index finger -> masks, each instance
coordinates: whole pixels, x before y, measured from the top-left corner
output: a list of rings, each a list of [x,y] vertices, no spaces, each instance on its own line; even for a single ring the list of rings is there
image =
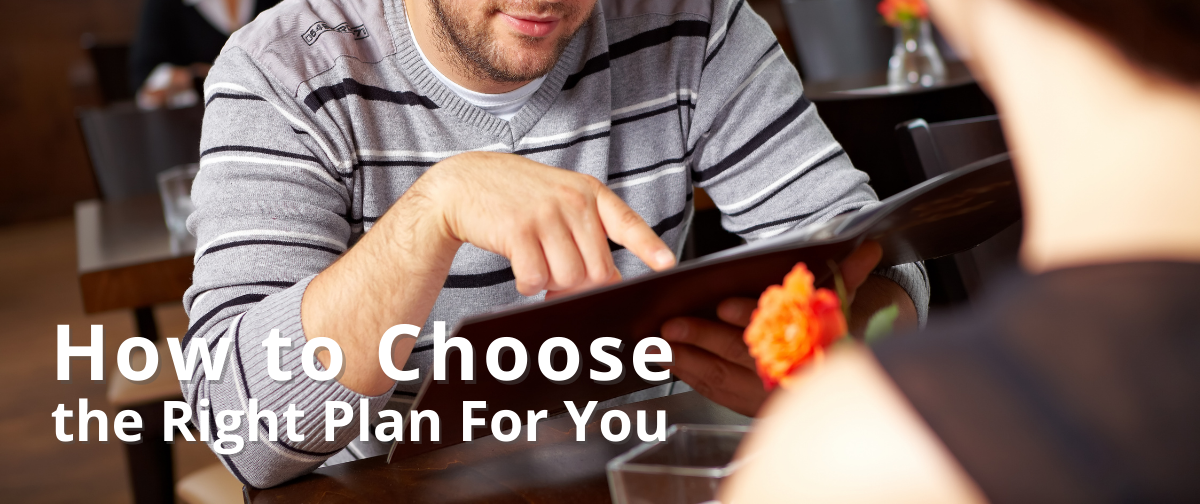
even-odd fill
[[[649,225],[619,197],[606,187],[601,186],[596,196],[598,212],[606,233],[612,241],[626,248],[654,270],[660,271],[675,265],[675,255]]]

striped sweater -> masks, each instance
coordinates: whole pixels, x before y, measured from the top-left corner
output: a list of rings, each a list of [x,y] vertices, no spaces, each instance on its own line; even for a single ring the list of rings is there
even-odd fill
[[[235,476],[253,487],[271,486],[316,468],[357,436],[357,421],[339,432],[333,442],[324,441],[323,401],[338,400],[357,405],[362,396],[333,381],[313,382],[302,372],[300,302],[308,282],[355,243],[425,170],[440,160],[463,151],[502,151],[598,178],[636,210],[677,253],[681,252],[693,212],[692,187],[703,187],[721,209],[724,228],[754,241],[876,202],[866,175],[856,170],[822,122],[766,23],[742,0],[601,0],[530,101],[508,122],[471,105],[441,84],[423,63],[413,44],[401,0],[287,0],[234,34],[206,80],[201,168],[192,192],[196,208],[187,225],[198,240],[193,283],[184,300],[192,322],[183,345],[232,337],[232,353],[223,380],[205,381],[201,369],[181,386],[194,409],[205,398],[214,410],[246,410],[249,397],[281,415],[290,402],[307,413],[296,429],[306,440],[248,443],[240,453],[220,457]],[[465,316],[540,299],[518,295],[507,259],[465,244],[459,251],[427,324],[443,320],[450,326]],[[909,291],[923,316],[928,297],[924,271],[916,264],[881,271]],[[270,380],[262,342],[274,328],[294,343],[282,352],[281,367],[294,373],[290,382]],[[630,253],[619,249],[613,258],[625,278],[650,271]],[[425,331],[406,367],[430,371],[429,331]],[[393,395],[367,398],[373,418]],[[400,383],[394,397],[411,397],[419,384]],[[264,422],[239,429],[255,428],[265,435]]]

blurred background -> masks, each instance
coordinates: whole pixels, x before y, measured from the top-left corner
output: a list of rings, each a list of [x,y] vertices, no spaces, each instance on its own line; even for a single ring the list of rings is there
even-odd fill
[[[134,314],[128,310],[110,310],[85,315],[78,272],[74,204],[101,196],[81,131],[77,111],[133,98],[125,59],[137,29],[143,0],[0,0],[0,16],[7,24],[0,37],[0,157],[0,257],[0,454],[0,500],[7,502],[70,502],[133,503],[126,452],[120,441],[97,442],[94,422],[90,442],[61,443],[56,440],[51,412],[61,403],[74,410],[80,397],[88,399],[89,408],[104,410],[111,416],[117,410],[108,399],[109,382],[87,381],[88,362],[75,359],[70,382],[55,381],[56,325],[70,324],[74,344],[86,344],[90,324],[103,324],[105,331],[105,377],[110,375],[120,341],[137,333]],[[198,443],[178,443],[173,452],[175,475],[181,477],[217,461],[206,446]],[[177,337],[186,330],[187,321],[180,302],[154,305],[157,324],[162,333]],[[104,84],[89,49],[100,47],[99,57],[113,59],[103,48],[116,46],[118,71]]]
[[[0,186],[0,226],[70,215],[75,201],[94,198],[97,194],[87,155],[75,118],[76,107],[101,105],[102,98],[93,64],[82,44],[85,33],[94,40],[130,44],[137,25],[141,0],[40,0],[34,1],[2,0],[0,12],[10,23],[0,34],[0,66],[6,70],[0,84],[0,151],[6,183]]]
[[[188,324],[179,299],[190,282],[192,245],[177,226],[186,211],[187,185],[161,180],[160,172],[197,160],[201,105],[189,100],[138,100],[134,93],[142,84],[130,66],[146,1],[179,3],[183,0],[0,0],[0,19],[8,20],[0,35],[0,155],[0,311],[0,453],[0,500],[11,502],[169,502],[175,493],[192,503],[198,500],[175,486],[215,465],[216,459],[202,443],[126,445],[117,441],[97,442],[94,422],[90,442],[58,443],[51,414],[60,402],[75,410],[79,397],[111,416],[122,408],[143,408],[160,413],[162,401],[179,395],[178,383],[171,380],[137,386],[110,378],[103,382],[86,381],[88,362],[75,358],[70,382],[55,381],[56,325],[69,324],[74,345],[86,344],[90,324],[105,326],[105,375],[111,378],[118,344],[136,334],[159,341],[184,334]],[[877,11],[878,0],[749,0],[749,5],[770,24],[785,52],[802,73],[808,95],[856,165],[868,173],[882,198],[941,173],[1006,150],[992,104],[928,22],[890,27]],[[994,273],[1012,265],[1020,225],[975,251],[929,263],[936,314],[978,296]],[[695,258],[739,243],[719,227],[719,213],[701,195],[687,254]],[[192,65],[183,89],[202,78],[203,68]],[[154,49],[165,42],[142,39]],[[202,61],[171,61],[181,67]]]

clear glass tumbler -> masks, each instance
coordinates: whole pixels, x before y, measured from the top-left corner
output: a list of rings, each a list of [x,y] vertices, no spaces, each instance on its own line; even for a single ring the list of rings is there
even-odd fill
[[[606,470],[614,504],[718,504],[716,498],[719,485],[735,471],[742,462],[733,460],[737,448],[750,428],[746,426],[700,425],[679,424],[669,427],[665,441],[644,443],[610,461]]]
[[[186,220],[194,209],[190,194],[193,182],[199,169],[199,165],[195,163],[173,167],[156,175],[163,206],[165,219],[171,238],[171,244],[173,252],[181,252],[194,249],[195,245],[195,240],[186,229]]]

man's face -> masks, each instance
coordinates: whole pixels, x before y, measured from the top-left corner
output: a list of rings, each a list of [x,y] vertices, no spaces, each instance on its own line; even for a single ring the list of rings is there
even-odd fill
[[[596,0],[429,0],[434,15],[433,30],[437,45],[465,72],[497,82],[526,82],[549,73],[575,33],[589,16]]]

